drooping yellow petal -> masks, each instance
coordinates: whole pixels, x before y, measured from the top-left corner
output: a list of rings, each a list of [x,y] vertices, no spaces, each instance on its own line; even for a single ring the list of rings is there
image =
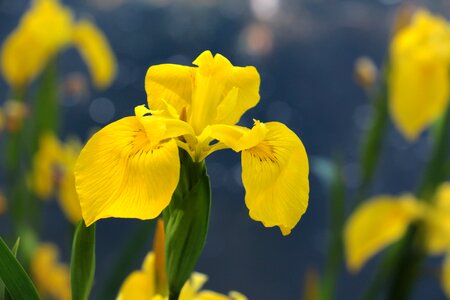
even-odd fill
[[[2,48],[1,59],[2,71],[5,78],[9,85],[16,87],[23,87],[29,84],[36,78],[46,65],[49,59],[53,56],[60,50],[71,42],[72,38],[72,26],[73,18],[70,10],[63,6],[56,0],[37,0],[23,16],[19,25],[8,37],[4,43]]]
[[[424,209],[422,205],[411,196],[394,197],[388,196],[379,196],[364,203],[352,214],[348,220],[344,230],[344,242],[347,265],[352,272],[357,272],[368,259],[384,248],[402,237],[411,223],[422,215]]]
[[[389,77],[389,102],[391,114],[395,124],[408,139],[413,140],[428,126],[444,112],[449,102],[449,80],[448,71],[450,64],[450,26],[443,18],[432,15],[426,11],[420,10],[415,15],[410,26],[406,26],[394,36],[391,46],[391,65]]]
[[[116,76],[116,60],[111,48],[104,34],[94,24],[87,20],[81,20],[74,26],[74,45],[77,47],[86,63],[89,68],[94,85],[98,88],[104,88],[108,87]]]
[[[48,59],[49,54],[47,49],[36,36],[35,36],[28,30],[19,29],[10,34],[5,41],[2,47],[1,54],[1,62],[2,74],[9,85],[18,88],[22,88],[27,85],[36,78],[38,74],[42,71]],[[33,52],[29,50],[33,48]]]
[[[450,183],[447,182],[441,185],[436,192],[434,206],[428,208],[425,218],[425,226],[426,230],[425,239],[425,244],[427,251],[431,254],[441,254],[447,252],[450,248]]]
[[[302,143],[295,133],[281,123],[275,122],[264,123],[267,130],[264,140],[252,147],[242,151],[242,176],[243,184],[246,190],[245,202],[249,210],[250,217],[255,220],[260,221],[267,227],[278,226],[283,235],[287,235],[298,222],[308,206],[309,183],[308,176],[309,170],[307,154]]]
[[[76,186],[80,201],[83,217],[88,226],[99,219],[110,217],[147,219],[156,218],[168,204],[178,183],[180,168],[177,145],[173,138],[157,145],[152,145],[137,117],[126,117],[107,126],[95,134],[88,142],[82,151],[75,167]]]
[[[155,260],[155,256],[153,252],[149,252],[144,260],[143,269],[141,270],[132,272],[125,280],[121,287],[118,295],[117,300],[153,300],[156,293],[155,288],[155,277],[154,270]]]
[[[442,287],[448,299],[449,297],[450,299],[450,253],[448,252],[446,256],[442,267],[441,282]]]

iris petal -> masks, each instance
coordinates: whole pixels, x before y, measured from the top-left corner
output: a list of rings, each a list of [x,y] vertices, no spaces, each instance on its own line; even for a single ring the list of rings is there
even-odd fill
[[[117,300],[152,300],[155,293],[155,276],[154,272],[155,256],[153,252],[149,252],[145,258],[142,270],[132,272],[130,275],[128,275],[121,287],[118,295]]]
[[[190,107],[193,88],[193,81],[195,76],[196,68],[172,64],[163,64],[150,67],[147,72],[145,80],[145,88],[147,95],[147,99],[150,109],[155,110],[161,110],[166,111],[167,116],[170,117],[170,112],[166,110],[167,105],[166,102],[175,109],[178,115],[181,115],[182,110]]]
[[[116,74],[116,60],[107,40],[101,31],[92,23],[86,20],[82,20],[75,25],[74,30],[74,42],[88,66],[91,74],[92,79],[96,87],[101,88],[105,88],[110,85]]]
[[[232,125],[238,122],[243,114],[249,109],[257,104],[260,98],[259,93],[260,78],[257,70],[253,67],[234,67],[229,60],[220,54],[212,55],[210,51],[205,51],[192,63],[199,66],[195,78],[194,92],[192,99],[192,108],[190,114],[189,121],[198,134],[208,125],[213,124],[228,124]]]
[[[389,101],[391,114],[396,125],[408,139],[413,140],[429,125],[439,117],[445,110],[449,102],[449,89],[448,70],[450,62],[450,25],[442,18],[434,16],[420,9],[414,16],[411,25],[398,32],[394,37],[391,46],[391,62],[389,78]]]
[[[168,111],[168,104],[175,109],[178,116],[183,116],[183,110],[186,115],[186,119],[193,127],[198,135],[207,125],[216,124],[233,124],[237,123],[245,111],[256,105],[260,98],[259,94],[260,76],[254,67],[234,67],[229,60],[219,54],[213,56],[210,51],[204,51],[193,63],[199,68],[169,64],[164,64],[150,67],[146,76],[146,90],[150,109],[165,111],[164,116],[170,117],[175,114]]]
[[[388,196],[380,196],[361,205],[350,217],[344,229],[344,239],[348,268],[354,272],[358,271],[369,258],[387,246],[401,238],[405,233],[410,223],[417,219],[423,213],[423,206],[411,196],[404,196],[399,198]]]
[[[424,240],[427,251],[432,254],[441,254],[447,252],[450,247],[450,183],[446,182],[439,187],[436,193],[435,200],[435,206],[429,208],[425,220],[426,232],[428,233],[424,236]]]
[[[180,167],[177,144],[173,139],[154,146],[149,140],[143,127],[136,117],[126,117],[107,126],[99,131],[91,138],[82,151],[75,167],[76,185],[80,200],[83,217],[88,226],[99,219],[110,217],[147,219],[156,218],[168,204],[179,180]]]
[[[242,151],[242,176],[243,184],[246,190],[245,202],[249,210],[250,217],[255,220],[260,221],[267,227],[279,226],[284,236],[289,234],[291,230],[298,222],[308,206],[309,183],[308,178],[309,167],[305,149],[298,136],[282,123],[272,122],[264,124],[268,132],[261,142],[250,148]]]

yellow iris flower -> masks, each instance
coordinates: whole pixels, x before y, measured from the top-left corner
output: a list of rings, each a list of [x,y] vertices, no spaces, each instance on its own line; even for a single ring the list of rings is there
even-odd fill
[[[34,0],[30,8],[22,17],[19,25],[7,38],[4,42],[1,53],[1,67],[4,76],[9,85],[18,88],[23,88],[36,78],[50,59],[63,49],[73,44],[79,49],[89,68],[95,85],[99,88],[106,88],[115,76],[116,70],[115,58],[106,39],[102,33],[94,24],[87,20],[82,20],[76,23],[70,10],[57,0]]]
[[[348,268],[353,272],[358,272],[368,259],[384,248],[402,238],[410,224],[417,221],[422,221],[424,226],[424,247],[430,255],[443,254],[450,254],[450,181],[441,185],[438,189],[432,206],[419,201],[409,194],[400,197],[380,196],[368,201],[359,207],[350,217],[345,227],[344,234],[344,242]],[[444,263],[442,277],[442,285],[448,297],[450,297],[450,255],[447,255]],[[384,222],[380,227],[380,220]]]
[[[154,280],[155,278],[154,270],[155,260],[155,254],[151,252],[147,254],[141,270],[132,272],[125,280],[120,290],[117,300],[165,300],[169,298],[156,293]],[[228,296],[211,291],[200,291],[201,288],[207,280],[207,276],[200,273],[194,273],[184,286],[180,293],[179,300],[247,300],[247,298],[238,292],[230,292],[229,296]]]
[[[145,81],[149,110],[144,105],[136,107],[134,116],[123,118],[103,128],[90,139],[82,151],[75,168],[77,191],[79,195],[83,217],[87,226],[99,219],[111,217],[148,219],[156,218],[169,203],[178,183],[180,174],[179,147],[188,152],[194,161],[199,162],[215,151],[228,148],[241,153],[242,165],[242,178],[246,193],[245,201],[251,218],[261,222],[267,227],[278,226],[284,235],[289,234],[307,208],[309,191],[308,174],[308,160],[304,146],[296,134],[283,124],[278,122],[263,123],[256,120],[252,129],[235,125],[246,111],[258,104],[260,79],[258,72],[254,67],[235,67],[221,54],[213,56],[210,51],[204,51],[193,63],[196,67],[167,64],[153,66],[148,69]]]
[[[81,209],[75,187],[74,169],[76,160],[81,150],[81,145],[79,141],[75,140],[70,140],[63,144],[52,134],[44,134],[39,141],[39,147],[33,159],[33,166],[30,181],[32,189],[39,198],[44,200],[49,199],[57,187],[58,193],[58,199],[61,207],[68,220],[75,224],[81,219]]]
[[[40,244],[33,254],[30,267],[31,269],[31,275],[39,293],[44,299],[49,296],[53,299],[58,300],[71,300],[70,275],[69,267],[65,264],[59,263],[59,252],[56,246],[52,244]]]
[[[165,268],[164,235],[164,225],[162,220],[158,220],[155,233],[154,242],[154,252],[149,252],[145,258],[141,270],[132,272],[125,280],[121,286],[117,300],[167,300],[167,284]],[[193,273],[190,279],[184,285],[179,296],[179,300],[247,300],[246,296],[234,291],[229,293],[229,296],[211,291],[199,291],[207,280],[207,276],[200,273]]]
[[[428,126],[444,113],[449,104],[449,89],[450,47],[450,25],[441,17],[435,16],[424,10],[420,10],[415,13],[410,24],[397,31],[392,41],[390,51],[389,98],[390,111],[395,124],[407,139],[414,140]]]

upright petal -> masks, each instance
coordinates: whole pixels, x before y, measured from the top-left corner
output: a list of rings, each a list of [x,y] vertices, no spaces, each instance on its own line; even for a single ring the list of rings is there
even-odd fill
[[[399,198],[388,196],[379,196],[362,204],[349,218],[344,230],[344,244],[348,268],[353,272],[357,272],[369,258],[390,244],[400,239],[405,233],[410,223],[417,219],[423,212],[423,206],[411,196],[404,196]]]
[[[170,112],[166,109],[168,104],[175,109],[178,115],[181,115],[182,111],[187,109],[190,107],[196,69],[197,68],[172,64],[162,64],[160,65],[153,66],[148,69],[145,80],[145,87],[149,108],[153,110],[160,110],[165,111],[165,116],[170,117]]]
[[[24,15],[21,20],[20,27],[28,31],[46,47],[51,55],[52,55],[71,43],[72,39],[73,21],[73,15],[69,8],[63,5],[57,0],[36,0],[28,11]]]
[[[81,152],[75,168],[76,186],[80,201],[83,217],[88,226],[99,219],[111,217],[149,219],[157,217],[168,204],[177,185],[179,178],[180,167],[177,144],[173,139],[154,145],[149,140],[143,127],[136,117],[126,117],[103,128],[92,137]]]
[[[74,30],[74,42],[79,51],[86,62],[91,74],[95,86],[99,88],[104,88],[108,87],[116,76],[116,60],[109,44],[105,36],[94,24],[87,20],[82,20],[75,25]]]
[[[188,112],[188,121],[199,135],[207,125],[216,124],[228,124],[232,125],[238,122],[245,111],[256,105],[259,100],[259,92],[260,78],[257,70],[253,67],[236,67],[232,65],[230,61],[220,54],[212,55],[210,51],[205,51],[192,63],[198,66],[195,77],[191,108]]]
[[[289,234],[291,230],[298,222],[308,206],[309,183],[308,178],[309,167],[307,155],[304,147],[298,136],[283,124],[276,122],[271,122],[264,124],[268,131],[264,139],[256,145],[242,151],[242,176],[243,184],[246,190],[245,202],[249,210],[250,217],[255,220],[260,221],[267,227],[279,226],[284,236]]]

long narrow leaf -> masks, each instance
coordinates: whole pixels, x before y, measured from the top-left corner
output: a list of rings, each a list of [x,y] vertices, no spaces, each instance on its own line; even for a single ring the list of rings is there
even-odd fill
[[[92,286],[95,270],[95,224],[88,227],[86,227],[83,220],[77,225],[72,247],[71,264],[71,278],[72,300],[87,300]]]
[[[0,239],[0,278],[3,282],[8,292],[14,300],[20,300],[39,300],[39,297],[35,287],[31,280],[15,257],[1,237]]]

